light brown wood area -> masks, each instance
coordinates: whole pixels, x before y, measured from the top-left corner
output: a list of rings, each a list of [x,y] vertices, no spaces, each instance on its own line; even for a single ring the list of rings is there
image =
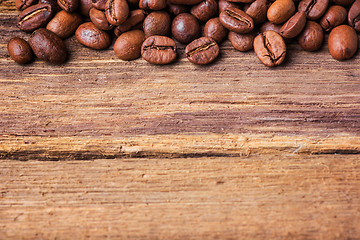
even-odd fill
[[[320,51],[312,53],[302,51],[295,41],[289,43],[286,64],[273,69],[263,66],[253,52],[241,53],[233,49],[228,40],[221,44],[221,55],[215,63],[208,66],[196,66],[185,60],[183,44],[178,46],[179,59],[172,65],[154,66],[140,59],[126,63],[117,59],[111,47],[103,52],[82,47],[73,36],[65,41],[70,51],[69,62],[60,66],[53,66],[38,60],[26,66],[17,65],[9,57],[5,46],[12,36],[21,36],[28,40],[29,35],[19,31],[16,26],[17,11],[12,0],[0,1],[0,239],[260,239],[360,239],[360,53],[350,60],[341,62],[332,59],[325,44]]]

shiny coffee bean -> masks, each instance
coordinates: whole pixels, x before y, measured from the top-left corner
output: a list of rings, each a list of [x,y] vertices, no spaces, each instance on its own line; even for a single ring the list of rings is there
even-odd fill
[[[30,62],[33,58],[33,52],[29,44],[24,39],[16,37],[15,37],[11,39],[10,40],[7,45],[7,48],[11,58],[16,62],[20,64],[24,64]]]
[[[171,18],[169,14],[167,12],[163,11],[154,11],[149,14],[144,20],[143,25],[143,29],[146,37],[148,37],[154,35],[161,35],[165,36],[169,35],[170,31],[171,23]]]
[[[273,31],[267,31],[258,35],[254,40],[254,50],[257,56],[262,63],[267,66],[271,67],[280,65],[284,61],[286,54],[286,46],[284,41],[282,37],[277,33]]]
[[[141,47],[143,43],[145,40],[145,35],[143,31],[139,30],[134,30],[123,33],[119,36],[114,45],[114,49],[116,56],[122,60],[126,60],[127,61],[139,58],[141,55]]]
[[[254,32],[252,32],[245,34],[240,34],[233,32],[229,32],[228,37],[233,47],[238,50],[242,52],[245,52],[253,49],[253,44],[255,36],[256,36]]]
[[[106,5],[107,0],[92,0],[92,7],[97,9],[100,10],[105,11]]]
[[[219,18],[222,25],[229,30],[234,32],[241,33],[246,33],[251,32],[254,28],[254,22],[252,18],[244,12],[242,10],[235,8],[227,8],[227,9],[220,13]]]
[[[177,55],[176,50],[176,45],[175,41],[168,37],[164,36],[151,36],[145,40],[142,45],[141,50],[141,54],[144,59],[148,62],[154,64],[160,64],[158,65],[168,64],[174,61],[175,60]]]
[[[166,8],[166,0],[140,0],[139,3],[139,8],[146,10],[161,10],[165,8]]]
[[[259,31],[261,33],[265,32],[266,31],[274,31],[280,34],[280,30],[282,26],[283,25],[274,24],[270,22],[266,22],[260,26]]]
[[[76,37],[79,42],[87,47],[99,50],[107,48],[111,43],[111,39],[110,35],[106,32],[97,28],[96,27],[92,22],[88,22],[80,25],[76,31],[75,34]]]
[[[305,26],[306,22],[306,16],[304,12],[297,12],[284,24],[280,30],[280,34],[285,38],[293,38],[300,34],[301,32]]]
[[[360,0],[356,0],[351,6],[348,13],[348,21],[349,25],[353,27],[356,31],[360,31]]]
[[[206,22],[204,29],[204,35],[205,37],[209,37],[213,39],[219,44],[226,36],[228,32],[228,31],[221,23],[218,17],[214,18],[213,18]]]
[[[42,3],[49,4],[51,7],[53,12],[53,16],[54,15],[58,12],[62,10],[60,6],[58,5],[57,0],[39,0],[38,3]]]
[[[77,13],[71,13],[63,10],[59,12],[58,12],[51,21],[47,24],[46,29],[47,29],[53,32],[63,39],[68,37],[74,34],[79,25],[82,23],[82,17]]]
[[[345,22],[347,16],[347,12],[345,8],[341,6],[337,5],[332,5],[334,6],[329,7],[325,13],[320,20],[320,24],[322,28],[326,31],[330,31],[331,30],[335,27]]]
[[[50,4],[44,4],[40,3],[40,4],[33,5],[27,8],[20,13],[18,17],[18,26],[20,30],[27,32],[31,32],[39,28],[43,27],[49,22],[53,15],[53,12]]]
[[[167,10],[171,15],[176,16],[182,13],[185,13],[189,11],[187,10],[189,10],[187,5],[183,5],[173,4],[168,3],[167,6]]]
[[[267,18],[268,2],[267,0],[255,0],[253,3],[245,5],[244,9],[245,13],[249,15],[254,21],[254,24],[257,25],[262,23],[266,21]]]
[[[95,26],[101,30],[111,30],[114,26],[109,23],[107,19],[104,11],[99,10],[95,8],[91,8],[89,12],[89,15],[91,20],[94,24]]]
[[[18,10],[23,10],[33,5],[37,4],[38,0],[15,0],[15,5]]]
[[[78,9],[81,14],[82,15],[88,17],[89,17],[89,12],[92,7],[92,0],[79,0],[79,5]]]
[[[201,2],[202,1],[204,0],[168,0],[168,3],[172,4],[185,5],[195,5]]]
[[[107,0],[106,6],[105,9],[105,13],[108,21],[111,25],[115,25],[117,26],[124,22],[127,18],[129,14],[129,8],[127,3],[126,0]]]
[[[186,44],[192,41],[198,37],[200,33],[200,27],[198,21],[193,15],[187,13],[183,13],[178,15],[174,18],[171,28],[172,35],[175,39],[181,43]]]
[[[69,12],[73,12],[78,9],[79,4],[79,0],[57,0],[58,5],[64,10]]]
[[[219,12],[220,13],[226,9],[229,8],[236,8],[241,9],[241,7],[238,3],[230,2],[226,0],[219,0],[218,4],[218,8]]]
[[[272,3],[267,12],[267,17],[269,21],[275,24],[279,24],[283,23],[289,19],[290,17],[294,15],[296,9],[293,0],[277,0],[273,3]]]
[[[357,50],[358,46],[358,37],[354,29],[351,27],[347,25],[341,25],[336,27],[330,32],[328,41],[328,45],[329,51],[333,58],[337,59],[338,60],[344,60],[353,57]]]
[[[329,0],[301,0],[299,3],[298,7],[298,11],[304,11],[308,19],[312,20],[316,20],[320,18],[325,12],[328,6],[329,2]]]
[[[353,0],[333,0],[329,1],[332,2],[334,4],[344,6],[344,7],[349,6],[355,1]]]
[[[66,46],[62,39],[52,32],[44,28],[40,28],[32,33],[29,43],[33,51],[38,58],[47,62],[55,64],[60,64],[65,62],[68,54]]]
[[[219,47],[215,40],[211,38],[206,37],[202,37],[200,38],[195,40],[188,44],[185,49],[185,53],[189,61],[195,64],[199,65],[203,65],[208,64],[212,62],[216,59],[219,54]]]
[[[300,34],[298,38],[298,42],[299,44],[304,50],[309,51],[315,51],[319,49],[322,45],[323,41],[323,30],[319,24],[313,21],[307,21],[307,22],[303,30]]]
[[[197,18],[199,20],[203,22],[205,22],[217,14],[218,10],[218,5],[217,1],[213,0],[205,0],[200,3],[196,5],[191,8],[191,14]]]
[[[143,26],[143,22],[146,16],[147,16],[147,12],[145,10],[141,9],[138,9],[130,11],[128,19],[124,22],[118,26],[114,29],[114,32],[116,36],[120,36],[123,33],[135,28],[136,25],[140,24],[142,26],[140,27],[142,30]]]

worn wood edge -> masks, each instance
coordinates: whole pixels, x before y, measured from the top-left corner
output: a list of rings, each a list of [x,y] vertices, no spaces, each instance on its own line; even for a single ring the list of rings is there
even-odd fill
[[[327,137],[319,138],[319,136],[310,137],[300,136],[256,135],[208,134],[191,135],[181,134],[176,134],[172,135],[159,135],[116,138],[106,137],[97,138],[89,137],[45,137],[23,136],[2,136],[0,139],[0,159],[9,159],[26,160],[30,159],[49,160],[58,160],[65,159],[82,160],[104,158],[139,157],[161,157],[168,158],[225,156],[223,157],[246,156],[253,154],[275,154],[282,153],[305,154],[360,154],[360,137],[347,134],[332,135]]]

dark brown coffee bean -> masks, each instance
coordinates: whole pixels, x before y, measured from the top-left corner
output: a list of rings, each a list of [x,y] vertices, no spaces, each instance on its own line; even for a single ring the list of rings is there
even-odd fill
[[[325,13],[320,20],[320,24],[322,28],[326,31],[329,31],[335,27],[345,22],[347,16],[347,12],[345,8],[341,6],[337,5],[332,5],[334,6],[329,7],[327,11]]]
[[[167,9],[170,14],[174,16],[176,16],[182,13],[184,13],[188,12],[188,6],[184,5],[172,4],[168,3],[167,5]]]
[[[334,58],[338,60],[343,60],[348,59],[353,57],[357,50],[358,46],[358,37],[354,29],[351,27],[347,25],[341,25],[336,27],[330,32],[328,41],[328,45],[329,51],[333,58]]]
[[[301,32],[305,26],[306,22],[306,16],[304,12],[297,12],[284,24],[280,30],[280,34],[285,38],[293,38],[300,34]]]
[[[217,43],[211,38],[206,37],[202,37],[200,38],[195,40],[188,44],[185,49],[185,53],[189,61],[195,64],[202,65],[208,64],[212,62],[216,59],[219,54],[219,47]]]
[[[60,37],[59,37],[54,33],[44,28],[40,28],[32,33],[29,43],[33,51],[38,58],[47,62],[55,64],[60,64],[65,62],[67,58],[67,49],[65,44]]]
[[[304,11],[308,19],[312,20],[316,20],[320,18],[325,12],[328,6],[329,2],[329,0],[301,0],[298,6],[298,11]]]
[[[349,25],[353,27],[356,31],[360,31],[360,0],[356,0],[352,5],[350,9],[349,8],[348,17],[348,21]]]
[[[195,5],[201,2],[203,0],[168,0],[168,3],[172,4],[185,5]]]
[[[88,17],[89,17],[89,12],[92,7],[92,1],[90,0],[79,0],[79,10],[81,14],[82,15]]]
[[[307,21],[306,25],[301,33],[298,38],[298,42],[299,44],[304,50],[309,51],[315,51],[319,49],[322,45],[323,41],[323,30],[319,24],[313,21]]]
[[[78,41],[82,44],[90,48],[97,49],[99,50],[107,48],[111,43],[111,39],[110,35],[106,32],[97,28],[96,27],[92,22],[88,22],[80,25],[77,30],[76,29],[75,35]]]
[[[246,33],[251,32],[254,28],[254,22],[252,18],[244,12],[242,10],[235,8],[227,8],[227,9],[220,13],[219,18],[222,25],[229,30],[234,32],[241,33]]]
[[[346,6],[350,6],[354,1],[355,0],[331,0],[331,2],[337,5],[340,5],[346,7]]]
[[[219,0],[218,5],[219,13],[220,13],[226,9],[229,8],[236,8],[241,9],[241,6],[239,4],[232,2],[230,2],[226,0]]]
[[[205,0],[200,3],[196,5],[191,8],[191,14],[201,21],[204,22],[208,21],[208,20],[217,14],[218,10],[218,3],[214,0]]]
[[[220,43],[226,36],[228,32],[228,31],[220,22],[219,18],[217,17],[218,18],[213,18],[206,22],[204,29],[204,35],[205,37],[209,37],[213,39],[218,43]]]
[[[38,0],[15,0],[15,5],[17,9],[22,10],[23,10],[33,5],[38,3]]]
[[[262,23],[266,21],[267,18],[268,2],[267,0],[257,0],[252,3],[247,5],[245,5],[244,9],[245,13],[249,15],[254,21],[254,24],[257,25]]]
[[[155,11],[151,13],[144,19],[143,25],[143,29],[146,37],[148,37],[154,35],[161,35],[166,36],[170,34],[171,19],[170,15],[167,12],[163,11]]]
[[[267,12],[267,17],[269,21],[275,24],[279,24],[283,23],[289,19],[290,17],[294,15],[295,11],[295,5],[293,1],[294,0],[277,0],[273,3],[272,3]]]
[[[105,9],[106,16],[108,20],[108,21],[111,25],[115,25],[117,26],[124,22],[127,18],[129,14],[129,8],[127,3],[126,0],[107,0],[106,6]]]
[[[187,13],[183,13],[178,15],[174,18],[171,28],[172,35],[175,39],[181,43],[186,44],[192,41],[199,36],[200,32],[200,28],[199,24],[197,20],[193,15]]]
[[[135,29],[136,28],[135,26],[139,24],[140,24],[140,28],[138,29],[142,29],[143,27],[143,22],[146,16],[147,16],[147,12],[142,9],[135,9],[137,10],[130,11],[128,19],[123,23],[118,26],[114,29],[114,32],[116,36],[120,36],[121,34],[130,30],[134,28]]]
[[[167,64],[173,62],[176,58],[177,54],[176,53],[176,45],[175,41],[168,37],[164,36],[151,36],[145,40],[142,45],[141,50],[141,54],[144,59],[148,62],[154,64],[161,64],[159,65]]]
[[[255,34],[256,33],[252,32],[245,34],[240,34],[233,32],[229,32],[228,37],[233,47],[238,50],[242,52],[245,52],[253,49],[253,44],[255,36]]]
[[[139,3],[139,8],[146,10],[161,10],[165,8],[166,8],[166,0],[140,0]]]
[[[57,0],[59,6],[64,10],[69,12],[73,12],[78,9],[79,4],[79,0]]]
[[[126,60],[127,61],[139,58],[141,54],[141,46],[145,39],[145,35],[143,31],[139,30],[133,30],[124,33],[117,39],[114,45],[114,49],[116,56],[122,60]]]
[[[259,32],[262,33],[266,31],[274,31],[280,34],[280,30],[282,26],[283,25],[274,24],[270,22],[266,22],[260,26]]]
[[[96,9],[104,11],[106,7],[106,4],[107,0],[92,0],[92,7],[96,8]]]
[[[286,55],[286,46],[284,41],[282,37],[277,33],[273,31],[267,31],[258,35],[254,40],[254,49],[257,56],[262,63],[267,66],[271,67],[280,65],[284,60]]]
[[[47,24],[46,29],[47,29],[53,32],[63,39],[68,37],[74,34],[79,25],[82,23],[82,17],[77,13],[71,13],[63,10],[59,12],[58,12],[51,21]]]
[[[16,37],[13,37],[8,43],[7,48],[11,58],[16,62],[20,64],[24,64],[30,62],[33,58],[33,52],[30,46],[24,39]]]
[[[53,11],[53,15],[54,15],[58,12],[62,10],[60,6],[58,5],[57,0],[39,0],[38,4],[39,3],[42,3],[49,4],[51,7]]]
[[[18,25],[19,29],[26,32],[30,32],[34,31],[34,30],[45,26],[50,20],[53,15],[52,7],[48,4],[40,4],[32,5],[21,12],[18,18]]]
[[[95,8],[91,8],[89,12],[89,15],[91,20],[94,24],[95,26],[101,30],[111,30],[114,26],[109,23],[107,19],[104,11],[99,10]]]

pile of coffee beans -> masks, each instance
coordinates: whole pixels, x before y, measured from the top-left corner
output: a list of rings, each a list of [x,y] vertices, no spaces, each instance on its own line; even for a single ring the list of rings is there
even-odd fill
[[[77,40],[86,47],[99,50],[108,48],[115,36],[114,51],[118,58],[128,61],[142,57],[151,64],[169,64],[177,58],[177,44],[185,44],[185,54],[190,62],[201,65],[213,62],[219,54],[220,50],[219,44],[227,37],[236,50],[248,51],[253,49],[260,61],[265,65],[270,67],[282,64],[286,58],[287,44],[295,39],[304,51],[317,51],[324,43],[324,32],[330,32],[328,39],[328,46],[331,56],[339,61],[354,57],[358,47],[358,36],[356,31],[360,31],[360,0],[204,0],[15,0],[16,7],[21,11],[18,17],[18,26],[21,31],[32,33],[28,42],[18,37],[12,38],[8,44],[8,50],[12,59],[18,63],[23,64],[31,61],[35,57],[56,64],[65,63],[68,53],[63,40],[75,34]]]

